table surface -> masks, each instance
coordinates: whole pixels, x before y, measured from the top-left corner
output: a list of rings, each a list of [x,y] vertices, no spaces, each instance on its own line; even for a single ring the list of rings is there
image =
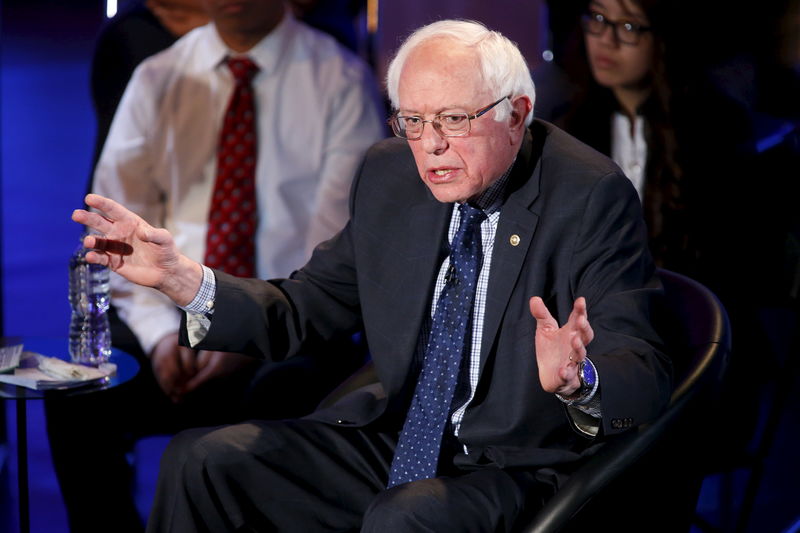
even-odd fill
[[[139,371],[139,365],[136,359],[131,355],[113,347],[109,362],[117,364],[117,372],[106,381],[102,383],[69,389],[57,390],[35,390],[0,382],[0,398],[11,399],[41,399],[56,396],[72,396],[96,392],[118,386],[133,379]],[[70,361],[67,337],[23,337],[23,350],[38,353],[50,357],[57,357],[66,361]]]

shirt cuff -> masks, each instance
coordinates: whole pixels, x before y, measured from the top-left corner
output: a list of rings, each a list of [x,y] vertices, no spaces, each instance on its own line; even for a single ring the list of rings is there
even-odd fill
[[[203,279],[200,287],[194,299],[190,303],[185,306],[181,307],[187,314],[186,326],[189,343],[193,348],[203,340],[207,334],[211,324],[211,316],[214,310],[216,287],[216,281],[212,270],[204,265],[202,265],[203,273]]]
[[[199,289],[193,300],[185,306],[180,307],[188,313],[209,316],[213,314],[215,300],[216,286],[216,280],[212,270],[205,265],[201,265],[203,270],[203,278]]]
[[[599,434],[600,426],[600,421],[602,420],[601,397],[599,386],[600,379],[595,366],[589,358],[586,359],[587,364],[591,365],[596,377],[594,385],[591,390],[576,398],[565,398],[557,394],[556,395],[561,402],[565,404],[570,417],[576,429],[584,435],[591,438],[595,437]]]

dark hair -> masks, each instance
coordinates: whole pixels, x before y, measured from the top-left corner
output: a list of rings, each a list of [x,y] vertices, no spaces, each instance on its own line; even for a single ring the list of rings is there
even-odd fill
[[[628,0],[637,4],[648,18],[654,40],[652,66],[648,82],[652,92],[637,111],[645,120],[645,133],[648,148],[647,173],[643,198],[644,213],[648,228],[651,248],[656,261],[662,266],[675,266],[675,262],[668,255],[684,256],[691,253],[688,231],[687,197],[691,192],[684,182],[685,172],[681,161],[674,105],[686,94],[685,73],[669,43],[670,14],[665,8],[666,0]],[[611,90],[598,84],[592,76],[585,49],[584,34],[577,20],[566,48],[563,68],[576,87],[576,94],[563,116],[555,121],[566,130],[604,153],[610,155],[610,136],[608,126],[612,113],[620,108]]]

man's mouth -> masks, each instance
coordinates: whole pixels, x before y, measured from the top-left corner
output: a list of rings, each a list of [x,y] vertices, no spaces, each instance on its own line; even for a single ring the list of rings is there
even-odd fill
[[[455,178],[457,169],[453,168],[440,168],[436,169],[432,169],[428,171],[428,179],[430,182],[435,184],[440,183],[446,183],[450,181]]]

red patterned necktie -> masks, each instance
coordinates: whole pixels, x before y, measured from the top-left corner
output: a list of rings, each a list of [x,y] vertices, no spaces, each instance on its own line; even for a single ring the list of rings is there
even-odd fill
[[[251,80],[259,69],[249,58],[228,58],[227,63],[235,79],[235,87],[225,114],[218,149],[217,175],[210,206],[206,239],[206,253],[204,262],[208,267],[216,268],[237,276],[255,277],[255,236],[258,219],[257,204],[255,193],[255,172],[257,145],[254,98]]]

